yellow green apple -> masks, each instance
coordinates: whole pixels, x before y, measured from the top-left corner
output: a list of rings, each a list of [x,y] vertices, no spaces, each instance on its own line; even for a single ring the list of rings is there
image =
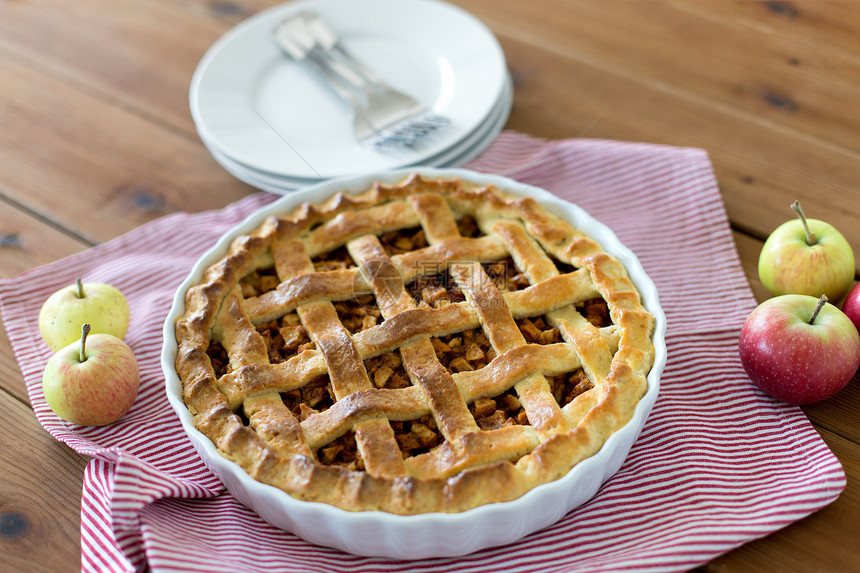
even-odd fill
[[[48,404],[55,413],[64,420],[80,425],[103,426],[117,421],[129,411],[135,400],[139,390],[140,380],[137,360],[131,348],[119,338],[109,334],[89,334],[89,324],[84,324],[80,339],[61,349],[49,359],[43,374],[43,393]]]
[[[78,278],[75,284],[66,287],[52,294],[45,302],[40,311],[38,322],[40,333],[47,345],[55,352],[80,338],[81,328],[84,323],[90,324],[93,333],[106,333],[121,339],[127,334],[130,318],[130,308],[124,296],[116,287],[102,283],[84,283]]]
[[[802,294],[817,297],[825,294],[830,301],[838,302],[852,285],[855,272],[855,259],[851,247],[843,235],[830,224],[816,219],[806,219],[799,204],[796,200],[791,206],[799,218],[781,224],[766,240],[759,257],[758,271],[761,282],[773,295]]]

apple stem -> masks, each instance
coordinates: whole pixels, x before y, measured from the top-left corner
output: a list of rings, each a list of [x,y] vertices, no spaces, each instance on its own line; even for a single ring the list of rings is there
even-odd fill
[[[85,348],[86,340],[91,328],[90,323],[85,323],[82,327],[81,345],[80,350],[79,359],[81,363],[85,362],[87,359]]]
[[[804,230],[806,235],[806,241],[809,246],[817,245],[817,238],[813,231],[809,227],[807,221],[800,205],[799,201],[795,200],[791,205],[791,209],[794,210],[800,219]]]
[[[811,318],[808,323],[808,324],[812,325],[817,317],[820,311],[823,307],[828,301],[827,295],[821,295],[815,308]]]
[[[79,278],[77,279],[76,280],[76,285],[77,289],[76,294],[75,292],[77,298],[83,298],[85,297],[84,293],[82,280]]]

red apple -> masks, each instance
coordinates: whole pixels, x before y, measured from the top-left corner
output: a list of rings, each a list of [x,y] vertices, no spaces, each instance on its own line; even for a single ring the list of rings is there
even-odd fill
[[[860,283],[857,283],[848,293],[842,305],[842,310],[854,324],[856,328],[860,331]]]
[[[137,361],[131,348],[120,339],[110,334],[100,333],[89,335],[89,324],[84,324],[81,339],[61,349],[48,360],[43,376],[43,392],[48,403],[54,412],[64,420],[80,425],[101,426],[116,422],[129,411],[138,393],[140,380]]]
[[[754,310],[743,325],[739,340],[739,351],[742,364],[749,377],[761,390],[779,400],[798,405],[816,403],[834,395],[845,387],[860,366],[860,335],[848,317],[837,308],[826,302],[824,295],[819,299],[805,295],[783,295],[765,301]]]

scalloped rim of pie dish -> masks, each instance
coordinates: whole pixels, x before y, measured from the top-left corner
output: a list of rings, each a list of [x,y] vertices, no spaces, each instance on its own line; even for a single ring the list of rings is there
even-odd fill
[[[654,284],[645,273],[635,255],[618,240],[614,233],[580,208],[541,189],[502,177],[457,169],[417,169],[413,168],[328,181],[286,196],[252,214],[226,234],[200,258],[177,292],[165,324],[162,360],[168,398],[197,452],[233,495],[272,524],[292,532],[309,541],[358,554],[402,558],[417,558],[460,555],[488,547],[509,543],[559,520],[565,513],[587,501],[619,468],[640,432],[659,392],[659,379],[666,360],[665,333],[666,323]],[[326,503],[298,499],[277,488],[254,479],[239,465],[225,457],[196,426],[183,397],[183,386],[176,369],[177,352],[176,323],[185,315],[186,291],[200,282],[206,270],[227,254],[234,239],[257,229],[271,215],[285,216],[305,203],[320,204],[340,192],[361,194],[377,182],[389,185],[400,183],[415,172],[425,179],[458,178],[475,186],[494,186],[506,196],[533,198],[546,210],[597,242],[603,250],[621,262],[641,299],[642,306],[653,316],[653,363],[647,375],[647,385],[624,424],[609,429],[598,449],[580,454],[581,459],[559,477],[533,483],[509,499],[496,502],[481,500],[479,505],[456,504],[453,512],[428,511],[405,516],[369,507],[351,511]]]

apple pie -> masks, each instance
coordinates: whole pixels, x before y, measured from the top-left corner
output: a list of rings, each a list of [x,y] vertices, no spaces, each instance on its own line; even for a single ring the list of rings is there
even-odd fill
[[[481,186],[459,179],[426,178],[415,174],[396,184],[377,183],[357,194],[339,194],[318,205],[305,204],[290,213],[270,217],[257,229],[232,241],[226,255],[205,271],[200,282],[187,291],[185,312],[176,325],[178,348],[176,367],[195,427],[212,441],[220,453],[258,481],[274,486],[299,499],[326,503],[351,511],[377,510],[398,514],[460,512],[488,503],[513,500],[538,485],[558,479],[599,450],[609,436],[627,422],[647,389],[646,377],[654,362],[654,318],[645,308],[622,263],[593,240],[527,197],[514,197],[493,186]]]

